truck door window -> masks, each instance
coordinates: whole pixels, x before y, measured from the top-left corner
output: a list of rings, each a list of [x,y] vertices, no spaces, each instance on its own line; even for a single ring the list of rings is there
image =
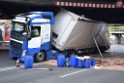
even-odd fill
[[[40,26],[32,26],[31,29],[31,37],[36,37],[40,36],[40,28],[41,30]]]

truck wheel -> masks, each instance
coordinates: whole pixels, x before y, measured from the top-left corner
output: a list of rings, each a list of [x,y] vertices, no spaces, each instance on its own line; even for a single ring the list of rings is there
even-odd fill
[[[46,52],[42,51],[38,53],[34,56],[35,61],[37,62],[41,62],[45,60],[45,53]]]

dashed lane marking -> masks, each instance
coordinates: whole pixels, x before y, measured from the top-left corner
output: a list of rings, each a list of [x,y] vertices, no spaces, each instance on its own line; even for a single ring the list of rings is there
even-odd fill
[[[12,66],[10,67],[0,68],[0,72],[9,70],[16,69],[18,67]]]
[[[24,68],[24,65],[23,65],[19,67],[14,66],[8,67],[0,68],[0,72],[5,71],[17,69],[22,68]],[[33,66],[37,66],[42,64],[44,63],[34,63]]]
[[[76,74],[82,72],[89,70],[90,69],[85,69],[81,70],[67,74],[59,76],[62,78]],[[94,66],[96,67],[89,68],[92,69],[101,69],[101,67],[100,67]]]
[[[74,72],[67,74],[60,76],[62,78],[73,75],[87,70],[89,69],[84,69],[82,70],[81,70]]]

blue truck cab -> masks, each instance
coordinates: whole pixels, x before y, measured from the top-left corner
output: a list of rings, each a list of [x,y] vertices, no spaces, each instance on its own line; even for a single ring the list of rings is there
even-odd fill
[[[10,54],[8,54],[12,57],[10,58],[16,58],[21,59],[27,55],[31,55],[34,56],[34,59],[39,62],[40,61],[42,61],[48,58],[45,56],[51,54],[50,49],[51,51],[51,25],[54,24],[54,17],[53,12],[30,12],[28,13],[20,14],[15,17],[12,21],[12,28],[10,40]],[[53,52],[52,53],[53,55]]]

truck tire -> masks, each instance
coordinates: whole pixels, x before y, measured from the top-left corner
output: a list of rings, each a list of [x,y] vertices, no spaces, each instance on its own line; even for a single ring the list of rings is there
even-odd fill
[[[40,62],[44,61],[46,56],[44,51],[42,51],[38,53],[34,56],[34,58],[36,62]]]

